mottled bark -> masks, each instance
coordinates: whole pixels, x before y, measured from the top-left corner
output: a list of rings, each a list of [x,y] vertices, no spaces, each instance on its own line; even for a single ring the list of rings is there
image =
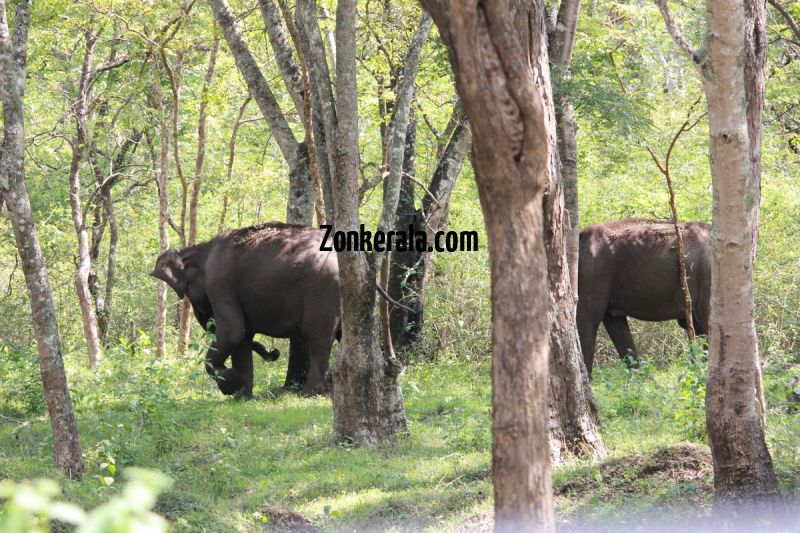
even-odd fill
[[[259,5],[265,25],[270,44],[280,73],[289,94],[295,106],[298,115],[303,118],[305,107],[305,91],[301,73],[296,61],[286,33],[283,27],[279,10],[274,0],[259,0]]]
[[[493,407],[493,471],[496,531],[554,530],[550,458],[547,426],[548,354],[547,271],[542,210],[543,194],[547,185],[551,151],[548,119],[541,85],[536,88],[530,61],[546,64],[546,59],[532,54],[543,54],[544,2],[540,1],[484,2],[452,2],[445,0],[424,0],[425,5],[433,17],[448,48],[458,90],[473,133],[473,163],[489,241],[492,291]]]
[[[597,405],[591,390],[579,343],[576,322],[577,291],[574,285],[577,263],[570,263],[570,253],[577,244],[577,226],[571,227],[571,216],[566,201],[567,178],[576,183],[575,166],[562,175],[561,156],[574,159],[575,154],[563,149],[575,146],[575,139],[558,139],[552,88],[544,31],[534,28],[531,37],[534,78],[544,99],[551,158],[549,165],[547,192],[544,197],[545,243],[547,258],[549,293],[550,349],[549,404],[550,412],[549,426],[551,454],[554,462],[562,462],[568,454],[590,455],[596,458],[604,456],[606,449],[600,431]],[[575,30],[578,6],[573,6],[571,0],[565,0],[559,11],[559,18],[551,47],[558,56],[561,68],[567,68]],[[565,104],[569,105],[567,98],[562,96],[559,104],[562,110],[560,131],[570,127],[563,112]]]
[[[246,82],[251,94],[262,112],[277,144],[289,167],[289,196],[287,208],[287,222],[306,225],[311,225],[313,221],[313,196],[309,158],[307,145],[297,141],[267,81],[255,60],[228,5],[226,0],[209,0],[214,17],[222,32],[239,70]]]
[[[777,495],[778,486],[758,413],[756,392],[758,369],[757,341],[754,318],[753,275],[759,177],[753,174],[760,168],[752,158],[760,154],[760,147],[751,147],[751,143],[760,143],[761,103],[757,105],[758,77],[750,70],[758,66],[747,55],[763,46],[764,42],[749,43],[755,34],[750,26],[760,24],[751,18],[764,6],[755,7],[755,0],[707,0],[707,34],[704,48],[708,53],[698,54],[681,34],[669,13],[665,0],[657,0],[668,30],[677,44],[696,64],[702,78],[708,104],[709,136],[713,197],[711,313],[709,323],[709,363],[706,394],[706,418],[713,459],[717,502],[755,502]]]
[[[422,48],[427,40],[432,24],[432,20],[428,14],[424,13],[419,23],[404,61],[404,67],[397,86],[393,117],[387,149],[388,176],[384,182],[383,207],[380,219],[378,223],[378,231],[387,232],[395,227],[397,209],[400,191],[405,148],[405,141],[411,114],[411,109]],[[373,263],[377,268],[384,254],[376,251],[373,255]]]
[[[86,123],[88,111],[87,104],[94,46],[97,38],[94,30],[90,29],[84,33],[85,48],[76,98],[72,103],[72,109],[76,125],[76,132],[71,142],[72,155],[69,173],[69,195],[72,220],[78,243],[77,269],[74,282],[82,317],[83,331],[87,347],[89,366],[95,370],[99,368],[102,356],[98,326],[89,283],[90,274],[92,270],[89,239],[81,196],[80,170],[83,163],[88,141],[87,127]]]
[[[344,252],[337,254],[339,264],[342,296],[342,336],[339,353],[330,371],[333,387],[334,434],[337,439],[345,439],[360,444],[370,444],[394,438],[397,434],[406,430],[406,422],[402,392],[399,383],[402,366],[396,359],[387,358],[379,346],[375,316],[376,278],[367,256],[360,252]],[[355,40],[356,0],[341,0],[337,7],[336,41],[337,61],[335,117],[331,108],[326,116],[326,126],[331,125],[336,129],[326,131],[329,139],[335,140],[334,177],[333,199],[334,203],[334,226],[339,231],[357,230],[359,223],[357,190],[359,171],[357,88],[356,77],[356,45]]]
[[[333,174],[335,166],[334,149],[335,141],[332,137],[335,131],[336,113],[331,77],[316,13],[316,3],[312,0],[297,0],[295,14],[298,37],[298,49],[302,58],[311,89],[313,132],[316,150],[316,159],[319,170],[326,220],[330,221],[334,220],[333,207]]]
[[[398,351],[416,341],[421,323],[419,299],[419,280],[423,265],[421,254],[414,249],[403,251],[394,250],[389,255],[391,262],[386,286],[387,292],[392,299],[416,311],[413,315],[408,310],[391,304],[385,300],[380,304],[385,307],[394,350]],[[419,218],[415,205],[415,185],[411,178],[415,176],[416,119],[411,119],[406,135],[403,168],[400,193],[397,205],[395,231],[408,231],[409,226],[413,226]]]
[[[53,435],[53,449],[54,465],[63,470],[67,477],[78,478],[84,472],[76,419],[67,385],[55,310],[46,267],[39,242],[25,181],[24,164],[25,147],[23,105],[26,71],[28,32],[31,9],[31,0],[22,0],[15,2],[14,22],[11,34],[8,25],[8,13],[5,0],[0,0],[0,102],[3,108],[3,138],[0,153],[0,200],[4,200],[8,209],[28,289],[34,331],[38,348],[41,377]]]
[[[564,193],[564,205],[568,217],[565,222],[565,239],[569,276],[574,297],[577,298],[577,275],[579,232],[579,219],[577,169],[577,126],[574,115],[574,110],[567,94],[562,91],[554,90],[558,96],[555,101],[555,112],[557,127],[558,149]],[[556,22],[549,39],[550,55],[556,82],[571,77],[570,67],[580,8],[580,0],[562,0],[559,6]]]

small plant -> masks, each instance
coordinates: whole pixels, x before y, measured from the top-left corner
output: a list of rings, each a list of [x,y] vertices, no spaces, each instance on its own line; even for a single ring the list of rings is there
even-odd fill
[[[677,390],[678,394],[677,403],[674,413],[674,422],[686,437],[695,440],[705,440],[707,435],[705,419],[705,408],[707,365],[708,352],[706,340],[699,338],[694,342],[690,343],[687,350],[681,357],[681,365],[683,372],[678,376]]]

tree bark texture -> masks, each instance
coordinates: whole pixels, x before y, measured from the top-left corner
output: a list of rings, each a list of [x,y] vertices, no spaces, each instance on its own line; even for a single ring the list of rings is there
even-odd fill
[[[555,112],[557,125],[558,149],[564,193],[564,205],[568,216],[565,229],[566,233],[565,238],[568,268],[572,291],[577,299],[577,279],[579,235],[580,231],[579,222],[577,171],[577,126],[572,105],[567,94],[558,94],[555,103]],[[580,8],[580,0],[562,0],[560,4],[555,27],[550,37],[550,56],[556,80],[567,79],[570,75],[570,67]]]
[[[360,444],[370,444],[389,439],[406,430],[406,422],[402,392],[399,383],[402,366],[396,359],[386,357],[378,344],[378,326],[375,320],[376,274],[368,257],[360,252],[342,252],[337,254],[339,264],[342,296],[342,336],[339,353],[330,371],[333,387],[334,434],[336,438],[347,440]],[[334,200],[334,226],[337,231],[356,231],[359,226],[358,178],[359,169],[355,26],[356,20],[356,0],[341,0],[337,7],[336,36],[337,61],[335,118],[329,105],[325,124],[336,128],[325,132],[335,141],[333,202]]]
[[[543,194],[547,186],[551,152],[548,118],[541,87],[536,87],[529,60],[543,38],[539,33],[544,31],[544,2],[537,1],[450,2],[446,0],[424,0],[424,4],[433,17],[448,48],[458,88],[473,133],[473,163],[489,241],[491,271],[493,328],[492,337],[493,359],[493,471],[496,531],[554,530],[551,477],[551,462],[548,444],[548,311],[547,264],[544,246]]]
[[[8,208],[29,295],[33,326],[38,348],[41,377],[53,435],[54,466],[63,470],[67,477],[78,478],[84,472],[76,419],[66,380],[55,310],[46,267],[39,242],[25,181],[24,164],[25,147],[23,105],[26,73],[28,30],[31,11],[31,0],[22,0],[15,2],[13,31],[9,34],[6,1],[0,0],[0,101],[3,107],[3,139],[0,154],[0,195]]]
[[[398,251],[394,249],[389,256],[391,261],[387,286],[387,292],[392,299],[416,311],[422,310],[418,304],[419,282],[423,264],[422,255],[415,250]],[[411,178],[415,175],[416,119],[411,119],[406,136],[403,167],[400,193],[397,206],[395,231],[406,231],[420,220],[415,205],[415,185]],[[407,310],[396,306],[384,300],[381,304],[387,307],[389,318],[389,327],[394,350],[398,351],[411,344],[416,340],[422,320],[421,315],[417,312],[412,314]]]
[[[709,53],[698,54],[681,34],[669,12],[666,0],[658,0],[658,5],[672,39],[695,63],[701,76],[708,104],[709,136],[713,196],[711,312],[709,322],[709,362],[706,392],[706,419],[714,465],[714,476],[717,501],[723,504],[738,501],[755,502],[777,495],[778,487],[757,407],[758,351],[754,317],[753,276],[759,178],[753,173],[761,171],[752,158],[760,155],[760,130],[762,102],[757,104],[759,85],[753,81],[764,78],[753,73],[756,63],[751,55],[765,43],[748,43],[758,31],[748,31],[748,26],[759,25],[752,19],[759,10],[754,0],[707,0],[707,33],[704,47]]]
[[[543,17],[535,22],[530,35],[531,62],[534,73],[534,81],[543,98],[551,158],[549,162],[548,184],[543,204],[549,292],[550,350],[549,399],[550,405],[550,450],[554,462],[562,462],[568,454],[584,454],[599,458],[604,457],[606,449],[600,431],[597,405],[591,390],[578,339],[576,321],[577,291],[573,284],[573,270],[578,266],[569,262],[571,246],[577,245],[577,226],[570,227],[572,218],[566,204],[567,177],[562,172],[560,157],[566,147],[575,148],[574,136],[559,144],[556,131],[564,131],[563,127],[557,129],[549,65],[546,35]],[[562,67],[566,67],[574,38],[578,6],[573,6],[571,0],[561,5],[554,42]],[[575,151],[565,155],[568,160],[567,168],[574,162]],[[561,126],[564,125],[563,103],[570,104],[566,98],[562,98]],[[576,183],[575,165],[567,170],[574,173],[568,178]],[[559,33],[561,27],[568,28]]]
[[[760,147],[750,147],[754,143],[760,143],[761,105],[755,103],[756,96],[752,94],[752,75],[747,66],[742,67],[741,58],[748,55],[747,29],[748,25],[746,5],[756,1],[707,0],[709,64],[713,76],[705,76],[703,81],[708,100],[710,147],[713,188],[713,223],[711,236],[713,253],[709,343],[710,347],[706,402],[708,429],[714,462],[716,498],[721,502],[777,495],[777,482],[756,407],[757,342],[754,318],[753,283],[753,257],[755,245],[759,180],[755,173],[759,168],[752,159],[760,153]]]
[[[85,49],[76,99],[72,104],[72,109],[76,123],[76,133],[72,141],[72,155],[69,173],[69,195],[72,220],[78,243],[77,270],[74,283],[81,312],[84,336],[87,347],[89,367],[95,370],[99,369],[102,355],[98,325],[89,284],[89,278],[92,271],[92,265],[90,253],[89,236],[86,225],[86,218],[82,207],[80,173],[86,152],[88,140],[86,120],[88,111],[87,104],[94,46],[97,38],[93,30],[89,29],[84,33]]]

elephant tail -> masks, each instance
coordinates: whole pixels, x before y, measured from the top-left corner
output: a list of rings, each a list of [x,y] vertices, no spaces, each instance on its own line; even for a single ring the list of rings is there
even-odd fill
[[[256,341],[252,341],[252,349],[264,360],[269,362],[276,361],[280,356],[280,351],[276,349],[271,350],[267,350],[265,346],[260,343]]]

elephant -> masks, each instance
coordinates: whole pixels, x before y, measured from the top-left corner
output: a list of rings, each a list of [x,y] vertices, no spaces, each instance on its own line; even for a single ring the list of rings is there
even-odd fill
[[[669,221],[630,218],[587,226],[579,234],[577,327],[586,369],[591,377],[595,349],[597,329],[602,321],[620,357],[629,365],[638,365],[638,355],[626,317],[647,321],[664,321],[676,319],[681,327],[686,328],[684,297],[680,281],[676,237],[673,223]],[[684,246],[687,282],[692,300],[693,325],[697,334],[707,335],[710,306],[711,253],[709,241],[710,225],[698,222],[680,223]]]
[[[252,350],[261,353],[262,346],[252,340],[256,333],[290,340],[290,352],[285,387],[302,386],[301,394],[312,395],[323,392],[333,340],[340,338],[340,296],[338,262],[335,252],[320,251],[324,232],[313,228],[276,222],[223,232],[207,242],[178,251],[170,249],[159,255],[152,275],[165,282],[181,297],[188,296],[197,319],[204,326],[213,316],[215,325],[215,336],[207,353],[206,366],[208,373],[215,378],[222,393],[228,395],[240,392],[246,397],[252,397],[253,379]],[[233,368],[226,368],[225,363],[230,355]]]

